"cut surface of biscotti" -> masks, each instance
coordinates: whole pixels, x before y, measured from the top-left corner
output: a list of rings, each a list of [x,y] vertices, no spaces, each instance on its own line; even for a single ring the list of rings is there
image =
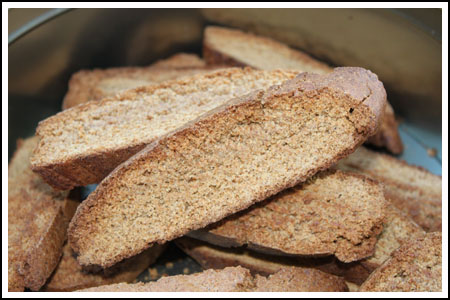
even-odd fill
[[[95,273],[83,270],[77,261],[70,246],[66,243],[63,249],[63,255],[56,269],[41,291],[64,292],[87,288],[123,282],[131,282],[136,279],[138,275],[142,273],[149,265],[153,264],[160,255],[165,250],[165,245],[155,245],[134,257],[125,260],[105,270]]]
[[[42,180],[39,175],[31,171],[29,159],[38,141],[38,137],[32,137],[18,142],[18,148],[12,158],[8,168],[8,291],[23,291],[25,287],[29,288],[34,291],[38,290],[45,282],[56,266],[60,258],[69,220],[65,215],[71,208],[74,200],[68,197],[68,192],[56,192]]]
[[[442,178],[429,172],[422,168],[410,165],[405,162],[390,156],[372,151],[364,147],[360,147],[352,154],[338,163],[336,168],[346,171],[351,171],[360,173],[368,176],[380,182],[384,185],[386,198],[402,211],[406,212],[415,222],[427,231],[440,231],[442,224]]]
[[[232,98],[242,96],[253,90],[264,89],[293,78],[297,73],[286,71],[267,71],[233,68],[179,80],[171,81],[154,86],[140,88],[126,92],[114,98],[86,103],[62,112],[41,122],[37,129],[37,135],[41,138],[32,160],[33,170],[39,173],[50,184],[56,188],[65,189],[99,182],[118,165],[158,138],[194,119],[206,112],[221,105]]]
[[[411,240],[403,245],[391,254],[391,258],[384,262],[382,266],[375,270],[367,280],[360,286],[360,291],[395,292],[418,292],[422,291],[433,292],[438,292],[442,291],[442,236],[441,232],[433,232],[419,238]]]
[[[254,278],[247,269],[238,266],[236,267],[230,267],[220,270],[206,270],[200,273],[188,275],[180,275],[161,278],[156,282],[132,284],[119,284],[81,290],[87,292],[125,291],[130,292],[344,292],[348,290],[344,280],[335,276],[313,269],[299,268],[291,267],[287,268],[283,268],[274,274],[267,277],[256,275]]]
[[[343,263],[339,261],[334,257],[312,258],[304,258],[262,254],[242,247],[236,248],[226,248],[212,245],[201,241],[186,237],[180,238],[175,241],[178,246],[200,264],[204,268],[210,268],[219,269],[230,266],[235,266],[240,265],[250,270],[254,273],[265,275],[273,274],[281,268],[288,266],[294,266],[311,268],[315,268],[328,273],[342,277],[346,280],[359,285],[363,283],[373,271],[389,258],[392,252],[408,240],[418,238],[424,235],[424,231],[407,216],[397,209],[392,205],[388,205],[386,211],[386,220],[383,226],[383,232],[379,235],[374,254],[370,257],[353,263]]]
[[[69,87],[62,104],[63,110],[67,109],[85,102],[91,101],[113,96],[121,91],[138,87],[154,84],[168,80],[179,78],[201,73],[205,73],[213,69],[207,67],[204,61],[196,55],[181,53],[166,59],[158,61],[149,66],[143,67],[120,67],[104,69],[84,70],[79,71],[73,74],[69,82]]]
[[[204,32],[203,49],[203,56],[207,64],[218,65],[250,66],[254,68],[261,69],[270,70],[279,68],[284,69],[300,70],[304,72],[311,72],[321,74],[332,71],[332,68],[314,59],[301,51],[292,49],[286,45],[269,38],[255,35],[251,33],[246,33],[240,30],[214,26],[207,26]]]
[[[363,176],[337,171],[326,171],[318,174],[304,183],[276,195],[245,210],[200,230],[190,233],[189,236],[196,237],[211,243],[216,243],[220,246],[238,246],[247,245],[251,249],[258,251],[272,251],[281,255],[321,256],[334,255],[343,262],[350,262],[359,260],[373,255],[377,237],[382,229],[385,216],[385,207],[387,203],[384,198],[382,186],[370,179]]]
[[[303,73],[279,86],[275,86],[234,99],[153,143],[118,167],[99,184],[96,189],[78,208],[69,228],[69,240],[72,247],[79,255],[78,260],[83,265],[93,264],[107,267],[125,258],[139,253],[154,243],[163,243],[181,236],[192,230],[199,229],[244,209],[277,193],[305,181],[316,173],[326,169],[343,157],[348,155],[376,130],[380,114],[385,105],[385,90],[372,72],[359,68],[337,68],[333,73],[322,75]]]
[[[286,45],[269,38],[260,36],[235,29],[213,26],[208,26],[204,32],[203,53],[205,61],[211,65],[250,66],[254,68],[267,70],[280,69],[298,70],[320,74],[331,72],[332,68],[300,51],[290,48]],[[384,147],[393,154],[400,154],[403,150],[403,145],[398,132],[398,127],[392,106],[387,103],[379,131],[373,136],[368,139],[368,143],[372,144],[378,147]]]
[[[79,292],[244,292],[251,291],[255,285],[253,277],[247,269],[240,267],[231,267],[221,270],[208,270],[198,273],[187,275],[180,275],[164,277],[155,282],[130,284],[122,283],[102,286],[81,290]]]

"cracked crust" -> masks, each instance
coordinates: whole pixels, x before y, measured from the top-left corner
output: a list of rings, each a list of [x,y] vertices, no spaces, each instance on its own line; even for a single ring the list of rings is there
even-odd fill
[[[37,137],[32,137],[18,142],[18,148],[10,162],[8,169],[8,291],[23,291],[25,287],[29,288],[34,291],[38,290],[52,273],[58,262],[62,252],[62,247],[66,237],[66,231],[69,220],[69,216],[74,207],[73,203],[77,201],[72,195],[68,196],[68,192],[56,192],[49,186],[36,174],[31,171],[29,160],[32,152],[38,141]]]
[[[375,182],[363,176],[341,172],[327,171],[318,174],[305,183],[285,191],[251,207],[247,210],[231,216],[208,227],[189,234],[189,236],[194,237],[223,246],[238,246],[247,245],[250,249],[270,254],[312,256],[321,256],[334,255],[343,262],[350,262],[362,259],[373,255],[377,236],[381,232],[385,216],[385,208],[387,204],[384,199],[382,187]]]
[[[361,286],[359,291],[364,292],[418,292],[422,291],[431,292],[442,292],[442,235],[439,231],[433,233],[429,233],[422,237],[410,241],[404,244],[390,255],[392,257],[385,261],[382,266],[375,270]]]
[[[191,230],[205,227],[285,189],[296,185],[348,155],[376,130],[378,123],[378,108],[385,104],[385,93],[383,87],[374,74],[359,68],[339,68],[329,75],[301,74],[296,78],[283,84],[236,99],[207,113],[148,146],[114,170],[79,207],[69,227],[69,239],[81,265],[97,265],[108,267],[116,262],[141,252],[154,242],[163,243],[183,235]]]

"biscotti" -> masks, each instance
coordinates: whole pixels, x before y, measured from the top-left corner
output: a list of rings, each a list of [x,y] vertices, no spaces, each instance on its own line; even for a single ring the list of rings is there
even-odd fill
[[[52,186],[59,189],[65,189],[99,182],[121,163],[158,138],[194,119],[206,112],[221,105],[232,98],[242,96],[253,90],[264,89],[293,78],[297,73],[286,71],[263,71],[235,68],[215,72],[137,89],[126,92],[114,98],[88,102],[60,113],[41,122],[36,131],[41,140],[32,159],[33,170],[37,172]]]
[[[280,269],[278,272],[268,277],[257,275],[254,278],[246,268],[239,267],[229,267],[222,270],[207,270],[200,273],[189,275],[180,275],[162,278],[156,282],[132,284],[119,284],[88,289],[80,291],[87,292],[104,292],[108,291],[135,292],[344,292],[349,290],[343,279],[314,269],[298,268],[292,267]]]
[[[406,213],[418,224],[427,231],[440,231],[442,224],[442,177],[435,175],[422,168],[410,165],[405,162],[384,154],[378,153],[361,147],[352,154],[338,163],[337,168],[346,171],[351,171],[360,173],[368,176],[380,182],[385,186],[385,197],[398,208]]]
[[[442,234],[439,232],[433,232],[417,239],[414,239],[404,244],[398,249],[392,253],[390,258],[386,261],[376,270],[371,275],[360,287],[360,291],[365,292],[418,292],[422,291],[427,292],[438,292],[442,291]]]
[[[156,245],[136,256],[125,260],[111,267],[111,268],[94,273],[83,270],[74,256],[72,250],[68,244],[65,244],[61,260],[52,275],[47,282],[42,291],[56,292],[69,291],[123,282],[131,282],[150,265],[156,261],[156,260],[165,249],[165,245]]]
[[[240,265],[250,270],[255,273],[266,275],[273,274],[281,268],[288,266],[295,266],[311,268],[315,268],[325,272],[344,277],[348,281],[352,282],[359,285],[363,283],[372,272],[390,257],[391,252],[398,248],[401,244],[412,238],[417,238],[425,234],[423,230],[408,217],[391,205],[387,206],[387,215],[383,230],[378,239],[374,254],[370,257],[353,263],[343,263],[331,256],[319,258],[309,257],[300,258],[296,257],[279,256],[263,254],[243,248],[226,248],[215,246],[193,239],[186,237],[180,238],[175,241],[178,246],[200,264],[205,269],[209,268],[220,269],[229,266],[235,266]]]
[[[380,113],[385,105],[385,90],[374,74],[361,68],[337,68],[333,73],[322,75],[303,73],[279,86],[274,86],[264,91],[257,91],[233,100],[151,144],[114,170],[79,207],[69,227],[69,240],[72,247],[79,255],[77,260],[83,265],[97,265],[107,267],[125,258],[138,254],[154,242],[163,243],[181,236],[192,230],[202,228],[268,198],[284,189],[295,186],[349,154],[377,129]]]
[[[149,66],[143,67],[120,67],[105,69],[83,70],[73,74],[69,82],[68,91],[64,98],[62,106],[64,110],[88,101],[99,100],[106,97],[111,97],[121,91],[138,87],[154,84],[168,80],[184,77],[196,74],[205,73],[215,69],[216,68],[207,67],[204,61],[195,55],[181,53],[164,60],[161,60]]]
[[[189,275],[180,275],[164,277],[155,282],[130,284],[122,283],[102,286],[80,290],[80,292],[244,292],[251,291],[255,285],[254,280],[249,271],[241,267],[231,267],[221,270],[207,270],[202,272]]]
[[[213,26],[207,26],[204,32],[203,51],[204,59],[209,65],[250,66],[259,69],[271,70],[276,69],[284,69],[304,71],[320,74],[332,72],[332,68],[300,51],[290,48],[286,45],[269,38],[260,36],[235,29]],[[398,127],[392,106],[387,103],[379,131],[374,135],[368,139],[368,143],[372,144],[379,147],[384,147],[393,154],[400,154],[403,150],[403,145],[398,132]]]
[[[70,219],[66,215],[73,213],[74,206],[73,202],[78,200],[69,197],[67,192],[56,192],[49,186],[36,174],[31,171],[29,159],[38,141],[38,137],[32,137],[18,142],[18,148],[12,158],[8,168],[8,291],[23,291],[25,287],[35,291],[41,287],[54,270],[61,256],[63,244],[66,238],[67,225]]]
[[[362,176],[338,171],[326,171],[318,174],[304,183],[276,195],[245,210],[209,226],[191,233],[188,235],[222,246],[238,247],[244,245],[251,249],[268,253],[308,256],[320,256],[335,255],[340,261],[349,262],[360,260],[373,255],[378,234],[382,231],[387,203],[384,198],[382,186],[372,180]]]

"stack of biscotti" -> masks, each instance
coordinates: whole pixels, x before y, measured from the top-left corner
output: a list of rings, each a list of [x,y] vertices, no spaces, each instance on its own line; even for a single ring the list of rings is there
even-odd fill
[[[199,229],[244,209],[273,195],[306,180],[317,172],[326,169],[361,145],[378,127],[386,96],[382,85],[373,73],[359,68],[338,68],[331,73],[324,75],[303,73],[283,83],[236,98],[208,112],[197,119],[160,138],[119,166],[100,183],[97,188],[79,207],[69,227],[69,241],[82,265],[96,265],[108,267],[125,258],[138,254],[154,243],[163,243],[184,235],[194,229]],[[128,106],[131,101],[118,101]],[[205,76],[218,76],[213,73]]]
[[[299,257],[272,255],[261,253],[260,249],[252,250],[243,247],[233,248],[228,248],[217,246],[191,238],[185,237],[176,240],[177,245],[206,269],[212,268],[219,269],[229,266],[235,266],[240,265],[250,270],[254,273],[265,275],[273,274],[281,268],[288,266],[315,268],[325,272],[344,277],[348,281],[359,285],[363,283],[371,273],[390,257],[391,252],[407,241],[411,239],[419,238],[426,233],[408,217],[391,205],[386,208],[386,218],[383,224],[383,231],[379,236],[373,254],[366,258],[349,263],[345,263],[338,260],[336,256],[316,257],[309,257],[305,256]],[[284,221],[281,227],[287,226]],[[248,231],[253,230],[250,227]]]
[[[280,69],[285,69],[296,70],[321,74],[331,72],[332,68],[321,62],[298,50],[293,49],[284,44],[269,38],[260,36],[235,29],[213,26],[207,26],[204,32],[203,53],[205,61],[210,65],[250,66],[254,68],[267,70]],[[394,111],[391,105],[387,103],[383,115],[383,119],[378,132],[368,139],[368,143],[378,147],[383,147],[394,154],[400,154],[403,150],[403,145],[398,132],[398,124],[395,118]]]
[[[207,270],[200,273],[188,275],[180,275],[161,278],[157,282],[130,284],[117,284],[104,286],[82,290],[84,292],[190,292],[315,292],[319,291],[324,292],[344,292],[349,290],[343,279],[314,269],[298,268],[295,267],[283,268],[274,274],[267,277],[258,275],[252,276],[249,270],[239,266],[225,268],[221,270]]]
[[[62,104],[63,110],[85,102],[99,100],[103,98],[113,96],[119,92],[141,86],[145,86],[158,83],[169,80],[207,72],[218,68],[207,66],[202,59],[193,54],[179,53],[167,59],[158,61],[151,65],[146,67],[121,67],[104,69],[82,70],[72,75],[69,83],[69,87]]]

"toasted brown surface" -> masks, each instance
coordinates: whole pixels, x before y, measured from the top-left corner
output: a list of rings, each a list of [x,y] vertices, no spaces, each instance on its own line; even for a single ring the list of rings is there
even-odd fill
[[[408,292],[417,292],[421,291],[436,292],[442,291],[442,234],[439,232],[434,232],[408,242],[404,244],[391,254],[391,258],[371,274],[371,276],[360,286],[360,291]]]
[[[38,141],[38,137],[32,137],[18,142],[18,148],[12,158],[8,168],[8,291],[23,291],[26,286],[34,291],[39,289],[50,275],[57,264],[61,255],[63,243],[66,237],[66,231],[69,220],[64,216],[64,212],[72,200],[66,198],[68,192],[56,192],[49,186],[36,174],[31,171],[29,160],[32,152]]]
[[[267,277],[256,275],[255,278],[256,288],[252,291],[257,292],[344,292],[349,291],[344,279],[330,274],[325,273],[316,269],[301,268],[295,267],[290,267],[288,268],[283,268],[274,274]]]
[[[258,36],[251,33],[246,33],[240,30],[214,26],[207,26],[204,32],[203,49],[203,55],[206,63],[211,64],[241,66],[250,66],[255,68],[268,70],[277,69],[285,69],[300,70],[304,72],[311,72],[321,74],[332,71],[332,68],[312,58],[308,55],[298,50],[291,49],[286,45],[266,37]]]
[[[391,252],[398,248],[402,244],[412,238],[416,238],[423,235],[424,231],[408,217],[391,205],[387,205],[386,218],[384,225],[383,232],[379,235],[374,254],[369,258],[359,261],[351,263],[342,263],[333,257],[315,258],[308,258],[284,257],[257,253],[253,251],[241,248],[225,248],[211,245],[200,241],[185,237],[176,240],[176,244],[185,252],[197,261],[202,267],[219,269],[224,267],[240,265],[251,270],[252,272],[264,275],[273,274],[281,268],[288,266],[297,266],[302,267],[315,268],[325,272],[344,277],[348,281],[361,285],[372,272],[390,257]]]
[[[157,282],[130,284],[124,284],[124,283],[81,290],[83,292],[177,292],[320,292],[343,292],[348,290],[344,280],[335,276],[313,269],[291,267],[282,269],[267,278],[259,275],[253,277],[247,269],[238,266],[236,267],[230,267],[220,270],[209,269],[200,273],[188,275],[180,275],[160,278]]]
[[[143,67],[121,67],[105,69],[83,70],[73,74],[69,82],[69,88],[62,105],[63,110],[88,101],[99,100],[106,97],[111,97],[121,91],[147,85],[156,84],[164,81],[192,75],[211,71],[211,68],[206,68],[205,62],[196,55],[181,53],[173,56],[167,59],[161,60],[149,66]]]
[[[211,65],[250,66],[254,68],[267,70],[280,69],[298,70],[320,74],[331,72],[333,69],[325,64],[311,57],[302,51],[289,48],[288,46],[272,39],[235,29],[213,26],[209,26],[205,28],[204,36],[203,53],[205,61]],[[398,127],[392,106],[387,103],[379,131],[373,136],[369,138],[367,142],[378,147],[384,147],[393,154],[400,154],[403,150],[403,145],[398,132]]]
[[[220,220],[301,182],[318,172],[327,168],[343,157],[348,155],[376,130],[379,113],[385,102],[385,91],[374,74],[359,68],[338,68],[331,74],[322,76],[304,73],[280,86],[275,86],[266,91],[258,91],[241,98],[237,98],[210,112],[152,144],[113,171],[79,207],[69,229],[69,238],[72,248],[79,254],[78,260],[83,266],[92,264],[108,267],[116,262],[141,252],[154,242],[163,243]]]
[[[384,154],[379,153],[360,147],[351,155],[338,163],[337,168],[346,171],[351,171],[360,173],[368,176],[382,183],[385,188],[385,195],[397,208],[406,213],[418,224],[427,231],[440,231],[442,224],[442,177],[435,175],[422,168],[410,165],[405,162]]]
[[[165,249],[165,245],[156,245],[136,256],[125,260],[107,269],[100,272],[94,273],[83,270],[78,263],[70,246],[66,243],[63,250],[63,254],[61,259],[51,278],[47,282],[42,291],[69,291],[123,282],[131,282],[150,265],[156,261],[156,260]]]
[[[188,275],[179,275],[162,278],[155,282],[130,284],[122,283],[80,290],[82,292],[245,292],[254,289],[254,282],[253,278],[248,270],[241,267],[230,267],[222,270],[207,270],[199,273]]]
[[[226,69],[212,73],[164,83],[150,87],[145,87],[126,92],[114,98],[86,103],[60,113],[41,122],[36,130],[41,139],[32,159],[33,169],[55,188],[64,189],[99,182],[118,165],[158,138],[194,119],[206,112],[221,105],[231,98],[242,96],[252,90],[266,88],[294,77],[297,72],[283,71],[260,71],[248,69]]]
[[[220,238],[233,241],[233,246],[239,246],[246,245],[250,248],[261,251],[260,247],[286,254],[308,256],[317,256],[334,255],[343,262],[350,262],[363,259],[373,254],[378,234],[382,231],[385,214],[385,208],[387,204],[384,199],[382,186],[363,176],[342,172],[326,171],[318,174],[306,182],[291,189],[284,191],[237,214],[233,215],[210,226],[206,229],[202,229],[189,236],[199,237],[208,241],[208,234],[216,237],[212,242]],[[226,246],[223,242],[220,246]]]
[[[398,124],[395,118],[394,110],[391,105],[387,103],[379,131],[373,136],[368,139],[367,143],[379,147],[384,147],[390,152],[394,154],[401,154],[403,151],[403,144],[398,131]]]

